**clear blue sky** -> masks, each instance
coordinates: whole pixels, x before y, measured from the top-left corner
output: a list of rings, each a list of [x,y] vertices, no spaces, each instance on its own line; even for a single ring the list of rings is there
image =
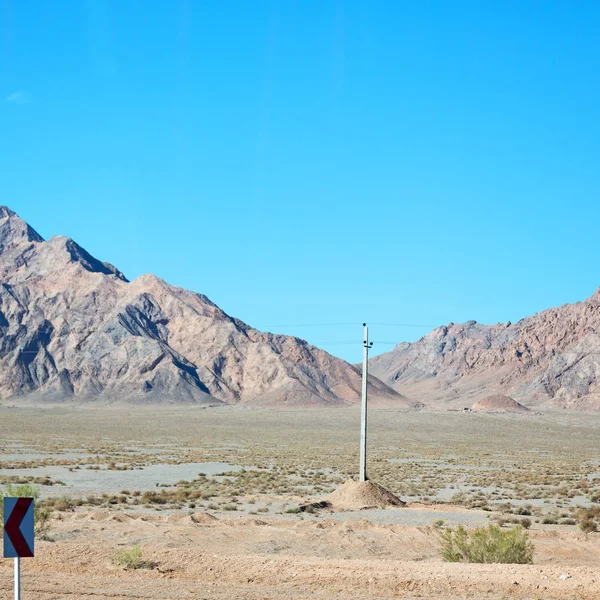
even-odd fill
[[[295,327],[301,325],[369,322],[432,325],[475,319],[482,322],[513,321],[544,308],[589,297],[600,284],[599,205],[600,143],[600,5],[596,2],[507,2],[250,1],[56,1],[0,0],[0,203],[7,204],[46,236],[65,233],[101,259],[115,263],[130,279],[151,271],[172,283],[205,293],[229,313],[257,326],[301,337],[353,362],[361,359],[361,326]],[[372,326],[372,339],[391,342],[418,339],[428,328]],[[357,339],[355,346],[332,343]],[[392,348],[378,343],[377,353]]]

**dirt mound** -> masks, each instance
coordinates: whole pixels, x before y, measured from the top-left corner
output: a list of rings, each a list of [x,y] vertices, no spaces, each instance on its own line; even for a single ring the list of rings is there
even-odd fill
[[[476,402],[472,407],[473,410],[481,411],[494,412],[500,411],[505,412],[529,412],[528,408],[518,402],[507,396],[501,395],[493,395]]]
[[[287,600],[303,598],[380,600],[384,598],[432,600],[455,600],[459,598],[530,600],[537,598],[548,600],[599,600],[598,567],[600,560],[600,536],[579,534],[575,528],[545,531],[533,525],[530,536],[536,548],[536,565],[446,563],[440,560],[437,537],[429,527],[399,523],[405,520],[412,521],[413,505],[401,511],[395,523],[377,525],[363,519],[342,522],[329,518],[316,521],[265,517],[266,527],[233,516],[214,521],[212,527],[197,527],[190,520],[168,521],[163,514],[133,513],[131,520],[121,523],[114,521],[91,522],[83,529],[77,513],[60,513],[62,518],[53,521],[51,533],[56,541],[36,540],[36,563],[24,563],[23,598],[39,600],[117,600],[153,600],[193,598],[209,600],[236,598],[247,600]],[[140,542],[145,566],[155,565],[153,569],[121,569],[112,564],[117,549],[127,549]],[[0,598],[8,600],[13,566],[10,561],[0,561]],[[470,522],[474,512],[462,508],[462,517]]]
[[[406,504],[393,494],[378,484],[371,481],[357,481],[350,479],[333,492],[327,497],[327,501],[333,509],[344,510],[356,510],[368,508],[384,508],[392,506],[403,506]]]
[[[203,513],[197,512],[190,516],[191,521],[197,524],[210,524],[215,523],[218,519],[214,516],[208,513]]]
[[[84,515],[82,520],[95,521],[111,521],[115,522],[122,523],[132,520],[134,518],[130,515],[124,514],[117,514],[106,511],[99,511],[95,513],[87,513]]]

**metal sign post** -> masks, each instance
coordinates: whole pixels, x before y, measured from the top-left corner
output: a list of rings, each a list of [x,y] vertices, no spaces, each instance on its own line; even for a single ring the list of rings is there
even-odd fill
[[[14,558],[14,600],[20,600],[20,558],[25,557],[34,557],[34,498],[4,498],[4,558]]]
[[[20,589],[21,591],[20,578],[20,557],[15,557],[14,560],[14,600],[20,600],[21,598]]]
[[[362,386],[361,419],[361,431],[360,454],[360,468],[359,477],[360,481],[367,481],[366,462],[367,438],[367,390],[368,368],[368,351],[372,344],[368,340],[368,326],[363,322],[364,331],[363,350],[363,363]]]

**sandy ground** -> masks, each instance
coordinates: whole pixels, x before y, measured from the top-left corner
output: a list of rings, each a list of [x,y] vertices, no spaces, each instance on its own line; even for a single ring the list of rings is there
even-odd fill
[[[534,565],[472,565],[443,563],[438,555],[436,536],[433,528],[374,524],[366,520],[347,522],[314,518],[298,521],[271,518],[215,519],[205,513],[161,515],[131,515],[100,511],[62,514],[61,520],[53,522],[52,535],[55,542],[39,541],[36,558],[23,561],[23,597],[42,600],[123,598],[148,599],[221,599],[388,598],[460,599],[465,598],[600,599],[600,536],[553,531],[538,531],[530,533],[536,550]],[[126,572],[113,564],[114,553],[137,543],[143,548],[144,559],[153,563],[152,568]],[[0,561],[0,600],[12,598],[12,561]],[[419,511],[418,507],[395,510]],[[560,579],[563,574],[571,575],[570,579]]]
[[[182,487],[206,490],[221,470],[258,469],[272,476],[265,491],[251,489],[257,482],[250,478],[224,483],[217,496],[195,504],[154,505],[124,504],[77,508],[77,512],[54,512],[50,536],[54,541],[37,541],[36,558],[23,561],[23,600],[106,599],[233,599],[264,600],[389,598],[459,600],[524,598],[534,600],[600,600],[600,534],[582,534],[576,525],[542,523],[545,514],[591,503],[600,490],[600,415],[549,414],[528,416],[374,411],[370,417],[369,470],[371,477],[410,503],[406,508],[351,511],[308,515],[288,514],[285,509],[308,497],[322,497],[357,471],[359,410],[303,411],[155,409],[30,408],[10,409],[0,407],[0,476],[47,476],[64,484],[40,485],[42,499],[60,495],[79,499],[91,493],[172,489],[179,478],[193,480],[201,470],[209,477],[205,482],[191,481]],[[443,518],[445,524],[475,526],[488,523],[501,513],[490,512],[500,501],[544,507],[544,513],[532,514],[530,535],[535,547],[534,565],[473,565],[444,563],[440,558],[433,522]],[[115,553],[139,543],[152,567],[128,572],[114,565]],[[453,504],[430,503],[427,498],[447,499],[462,490],[486,495],[488,512]],[[12,598],[12,561],[0,559],[0,600]],[[111,462],[129,470],[110,470]],[[238,497],[235,512],[226,509]],[[269,513],[249,514],[264,509]]]

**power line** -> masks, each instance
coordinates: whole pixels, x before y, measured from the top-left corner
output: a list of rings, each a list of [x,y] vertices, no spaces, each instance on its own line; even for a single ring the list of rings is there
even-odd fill
[[[351,341],[325,341],[309,342],[310,345],[357,345],[356,339]]]
[[[273,328],[296,327],[322,327],[345,326],[354,326],[361,325],[361,323],[324,323],[319,324],[289,324],[267,325],[257,325],[253,327],[260,328]]]
[[[356,339],[351,341],[349,340],[347,341],[325,341],[311,342],[311,345],[346,345],[344,344],[353,345],[357,345]],[[374,344],[389,345],[397,345],[402,342],[392,341],[373,341]]]
[[[405,327],[412,328],[410,327],[421,328],[436,328],[441,326],[439,325],[433,325],[417,324],[395,323],[369,323],[369,325],[385,326],[394,327]]]
[[[314,324],[310,323],[300,324],[279,324],[275,325],[271,324],[260,324],[253,327],[264,328],[307,327],[324,327],[347,326],[362,326],[363,323],[353,322],[351,323],[324,323]],[[440,326],[438,325],[412,324],[402,323],[369,323],[370,327],[372,325],[394,327],[404,327],[409,328],[413,327],[418,328],[435,328]]]

